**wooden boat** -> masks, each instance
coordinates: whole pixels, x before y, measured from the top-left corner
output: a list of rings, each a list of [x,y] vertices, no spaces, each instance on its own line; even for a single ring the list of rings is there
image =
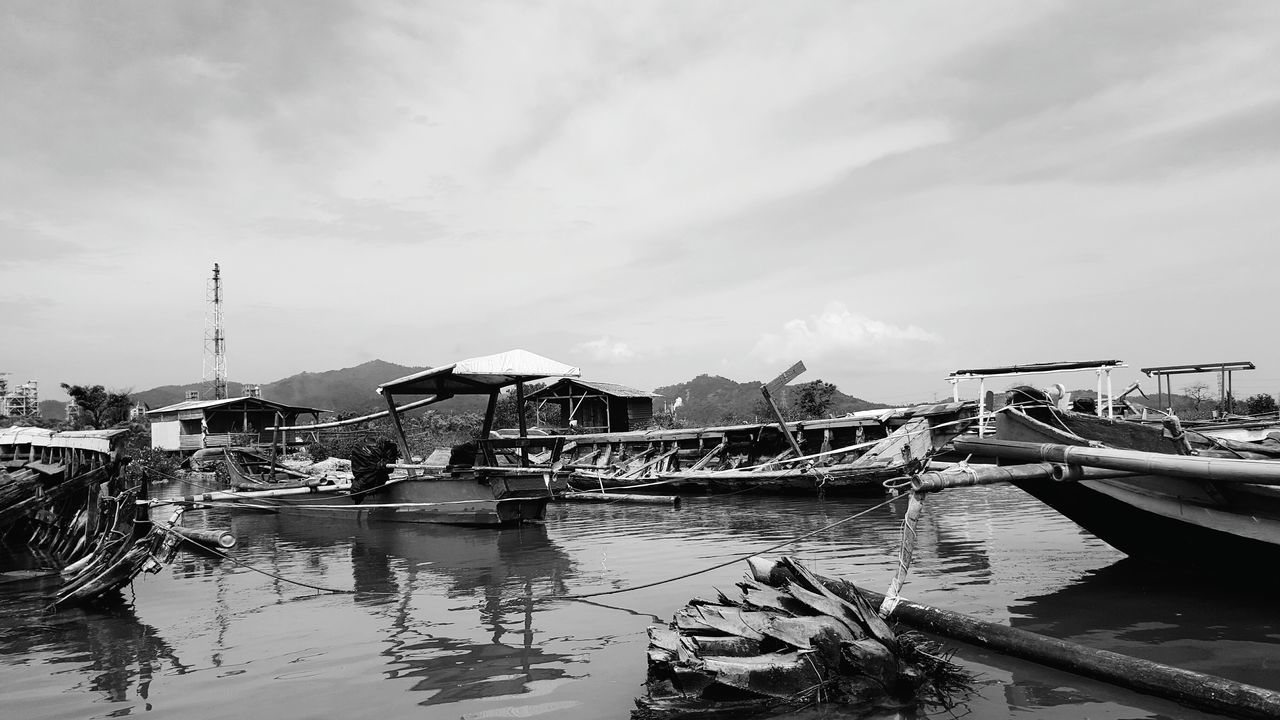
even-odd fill
[[[502,389],[514,385],[518,401],[522,403],[524,383],[549,377],[578,376],[580,369],[521,350],[467,359],[383,383],[376,390],[386,400],[389,410],[352,419],[312,425],[270,428],[272,432],[311,431],[350,425],[381,417],[390,417],[396,434],[394,445],[385,450],[377,470],[383,476],[362,484],[360,470],[352,482],[305,481],[291,487],[217,492],[185,498],[191,502],[218,502],[247,509],[337,519],[489,526],[504,526],[542,519],[554,485],[554,467],[564,440],[557,438],[529,437],[522,424],[519,437],[490,439],[498,397]],[[459,395],[488,394],[489,401],[475,461],[442,466],[395,461],[396,456],[407,458],[410,452],[401,422],[402,413]],[[530,455],[546,450],[548,463],[531,463]],[[396,396],[426,396],[397,407]]]
[[[226,485],[232,489],[250,491],[291,486],[304,487],[308,485],[310,477],[305,473],[289,469],[273,461],[270,457],[250,448],[230,447],[224,449],[220,456],[222,460],[221,469],[226,475]]]
[[[920,467],[934,451],[966,428],[977,409],[976,402],[954,402],[886,410],[861,412],[838,418],[786,423],[786,428],[804,454],[798,458],[778,424],[762,424],[565,436],[560,467],[571,472],[567,480],[574,489],[602,491],[647,486],[667,492],[792,492],[881,493],[883,480],[902,476]]]
[[[150,522],[145,483],[126,488],[120,469],[123,464],[118,445],[126,430],[54,432],[45,429],[17,427],[0,431],[0,540],[36,551],[64,580],[52,604],[56,608],[94,602],[111,596],[145,570],[156,572],[172,557],[178,542],[162,527]]]
[[[1134,422],[1066,411],[1044,403],[1022,403],[997,412],[996,441],[958,441],[960,450],[994,453],[1001,463],[1046,461],[1064,464],[1068,481],[1020,480],[1013,483],[1119,550],[1133,557],[1200,568],[1259,567],[1280,559],[1280,462],[1243,458],[1238,450],[1219,447],[1215,440],[1190,440],[1191,432],[1169,431]],[[1071,472],[1071,466],[1090,468],[1090,472]]]

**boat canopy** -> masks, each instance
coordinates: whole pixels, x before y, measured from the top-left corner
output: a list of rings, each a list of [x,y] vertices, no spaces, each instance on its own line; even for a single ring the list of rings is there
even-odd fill
[[[1233,375],[1234,371],[1255,370],[1255,365],[1248,361],[1233,362],[1203,363],[1140,368],[1140,370],[1149,377],[1154,376],[1157,380],[1157,397],[1172,397],[1172,375],[1204,373],[1218,373],[1222,379],[1222,395],[1220,399],[1223,408],[1229,413],[1233,411],[1234,390],[1233,385]]]
[[[580,369],[521,349],[514,349],[502,353],[466,359],[447,365],[427,370],[384,383],[377,388],[377,392],[385,396],[396,395],[427,395],[446,396],[470,394],[492,394],[506,386],[551,377],[580,377]]]
[[[1165,375],[1231,371],[1242,370],[1252,370],[1256,369],[1255,365],[1248,361],[1234,362],[1204,363],[1141,368],[1140,370],[1149,377]]]
[[[1093,370],[1126,367],[1121,360],[1096,360],[1094,361],[1039,363],[1020,365],[973,369],[958,370],[948,376],[948,380],[959,378],[994,377],[1008,375],[1022,375],[1083,370]]]
[[[987,432],[991,408],[987,405],[985,382],[986,378],[1025,375],[1046,374],[1075,371],[1094,371],[1097,375],[1097,387],[1096,396],[1100,401],[1095,412],[1102,417],[1104,413],[1108,417],[1114,417],[1113,393],[1111,383],[1111,370],[1128,366],[1119,360],[1096,360],[1092,361],[1038,363],[1020,365],[960,370],[954,372],[945,379],[952,384],[954,401],[960,401],[959,385],[961,381],[977,380],[979,384],[978,434],[982,438]]]

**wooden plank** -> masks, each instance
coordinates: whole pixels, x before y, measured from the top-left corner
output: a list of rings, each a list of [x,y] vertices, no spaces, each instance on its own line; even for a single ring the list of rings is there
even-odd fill
[[[802,361],[799,361],[761,388],[766,397],[776,394],[779,390],[793,379],[803,373],[807,369]]]

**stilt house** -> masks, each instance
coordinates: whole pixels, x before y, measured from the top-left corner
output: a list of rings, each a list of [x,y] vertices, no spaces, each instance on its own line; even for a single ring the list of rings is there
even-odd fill
[[[188,400],[147,412],[152,435],[151,448],[191,453],[204,448],[250,446],[257,444],[270,444],[273,440],[271,427],[295,425],[298,415],[311,414],[316,421],[325,410],[301,406],[291,406],[257,397],[239,397],[216,400]]]
[[[661,396],[617,384],[566,378],[526,396],[526,402],[536,403],[539,408],[549,404],[560,407],[561,424],[585,432],[620,432],[646,429],[653,417],[653,399]]]

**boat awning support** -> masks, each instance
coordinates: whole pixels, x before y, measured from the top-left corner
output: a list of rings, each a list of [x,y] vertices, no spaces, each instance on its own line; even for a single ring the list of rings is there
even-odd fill
[[[959,382],[969,380],[977,380],[979,384],[978,437],[985,437],[989,419],[993,413],[986,407],[985,396],[985,380],[989,377],[1006,377],[1049,374],[1074,371],[1093,370],[1097,376],[1097,403],[1095,412],[1099,417],[1103,416],[1103,387],[1105,378],[1106,394],[1106,416],[1114,419],[1114,402],[1112,396],[1111,370],[1128,366],[1119,360],[1103,360],[1084,362],[1042,363],[1025,365],[962,370],[956,371],[946,378],[953,388],[953,401],[960,402]]]

